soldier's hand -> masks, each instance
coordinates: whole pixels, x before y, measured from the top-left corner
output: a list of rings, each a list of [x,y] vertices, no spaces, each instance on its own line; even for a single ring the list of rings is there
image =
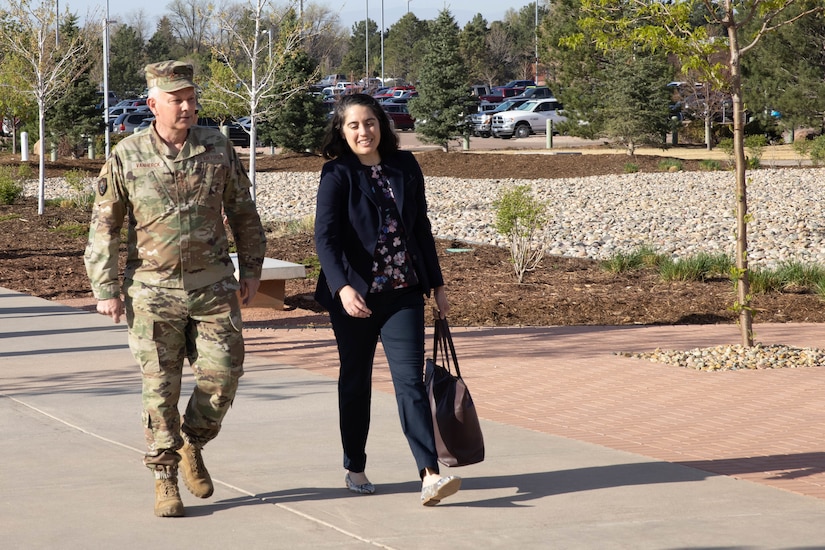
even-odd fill
[[[103,315],[112,317],[114,323],[119,323],[122,315],[124,314],[124,306],[123,301],[119,298],[109,298],[111,299],[99,300],[97,304],[97,312]]]
[[[243,305],[248,305],[256,295],[260,285],[260,280],[252,278],[244,278],[240,280],[240,294]]]

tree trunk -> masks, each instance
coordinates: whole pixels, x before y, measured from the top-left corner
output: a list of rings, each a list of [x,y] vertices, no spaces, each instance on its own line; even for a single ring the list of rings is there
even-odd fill
[[[753,346],[752,313],[749,280],[747,233],[748,213],[747,204],[746,161],[744,146],[744,113],[742,107],[740,53],[736,26],[731,24],[727,28],[730,45],[731,88],[733,107],[733,131],[736,189],[736,210],[737,230],[736,253],[737,303],[739,311],[739,321],[743,346],[748,347]]]

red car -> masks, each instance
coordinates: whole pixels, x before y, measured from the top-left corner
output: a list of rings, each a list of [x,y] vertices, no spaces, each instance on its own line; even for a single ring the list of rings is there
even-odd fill
[[[383,104],[382,107],[390,118],[397,130],[413,130],[415,127],[415,119],[410,115],[406,104],[399,104],[393,103],[391,104]]]

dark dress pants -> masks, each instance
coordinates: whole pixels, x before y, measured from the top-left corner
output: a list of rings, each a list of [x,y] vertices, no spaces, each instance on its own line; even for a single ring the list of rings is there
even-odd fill
[[[338,386],[339,400],[339,421],[344,454],[344,468],[353,472],[363,472],[366,465],[366,447],[370,418],[372,368],[379,336],[387,358],[394,387],[402,429],[412,451],[420,476],[426,468],[438,469],[429,401],[423,379],[424,353],[424,299],[418,287],[368,295],[366,301],[373,314],[367,319],[355,318],[339,312],[330,313],[339,353],[340,365]]]

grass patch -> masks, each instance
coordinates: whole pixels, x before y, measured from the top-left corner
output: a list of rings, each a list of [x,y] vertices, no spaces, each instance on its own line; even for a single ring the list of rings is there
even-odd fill
[[[671,172],[675,172],[682,171],[684,167],[683,162],[680,160],[671,158],[667,158],[658,162],[658,168],[663,171]]]
[[[773,269],[752,269],[749,275],[750,288],[752,293],[782,292],[792,292],[803,293],[812,292],[822,296],[825,291],[825,267],[818,264],[805,264],[795,261],[782,263]]]
[[[664,281],[705,281],[710,278],[721,277],[728,277],[734,264],[731,257],[721,253],[716,254],[700,253],[688,258],[664,261],[659,267],[659,274]]]
[[[714,159],[704,159],[699,162],[699,167],[701,171],[718,171],[722,169],[720,162]]]
[[[18,214],[6,214],[4,215],[0,215],[0,222],[9,221],[19,219],[22,217]]]
[[[612,273],[621,273],[634,270],[651,267],[658,267],[667,258],[663,255],[658,253],[651,246],[643,246],[636,250],[629,253],[618,252],[608,259],[601,262],[601,267],[605,270]]]
[[[277,221],[267,223],[265,227],[266,233],[270,233],[275,237],[279,237],[303,233],[310,233],[314,232],[314,216],[310,215],[297,220]]]
[[[86,237],[89,233],[89,226],[85,224],[73,223],[61,224],[50,230],[52,231],[62,233],[75,238]]]

